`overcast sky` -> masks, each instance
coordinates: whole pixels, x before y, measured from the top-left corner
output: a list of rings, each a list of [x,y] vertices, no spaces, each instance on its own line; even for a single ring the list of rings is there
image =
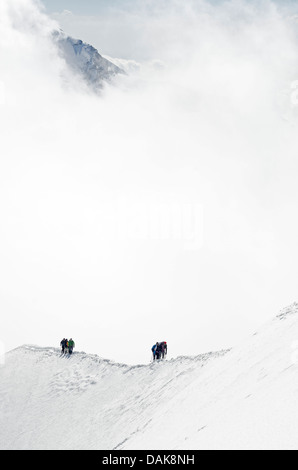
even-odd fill
[[[2,340],[7,350],[25,343],[55,346],[65,336],[73,336],[78,349],[121,361],[148,362],[152,343],[161,340],[169,341],[169,355],[195,354],[233,346],[275,315],[280,309],[298,299],[297,142],[297,108],[298,52],[296,7],[280,11],[273,2],[230,1],[217,3],[174,1],[129,3],[129,8],[123,8],[124,2],[91,2],[44,1],[51,16],[42,13],[31,0],[3,0],[0,6],[0,58],[2,69],[0,84],[1,165],[0,178],[0,280]],[[51,42],[51,31],[59,26],[68,34],[93,44],[100,52],[116,59],[130,71],[97,96],[86,92],[82,83],[72,76]]]
[[[77,14],[85,14],[95,15],[108,10],[112,8],[127,8],[136,3],[135,0],[90,0],[86,1],[82,0],[43,0],[42,2],[45,6],[48,12],[60,12],[66,9],[72,11]]]
[[[186,34],[191,22],[191,30],[195,27],[190,12],[192,11],[194,15],[211,14],[215,16],[220,15],[225,11],[231,13],[233,8],[222,6],[232,4],[228,1],[222,0],[185,1],[183,5],[178,1],[172,1],[150,0],[146,2],[142,0],[48,0],[41,0],[49,14],[58,21],[62,28],[70,34],[91,43],[101,50],[103,54],[107,54],[111,56],[138,60],[154,58],[158,55],[162,56],[163,49],[166,44],[173,41],[171,34],[177,33],[179,27],[174,31],[169,31],[174,19],[181,20],[180,27],[184,28],[184,34]],[[270,3],[274,5],[285,14],[291,14],[297,10],[295,0],[271,0]],[[251,5],[259,3],[259,11],[266,2],[249,1]],[[188,19],[184,18],[187,10],[189,14]],[[213,6],[218,7],[218,11],[212,9]]]
[[[136,4],[141,3],[140,0],[86,0],[88,1],[80,0],[42,0],[42,2],[46,7],[48,12],[61,11],[67,9],[79,14],[96,14],[111,8],[133,8]],[[290,5],[295,3],[295,0],[275,0],[275,3],[283,5],[288,4]],[[210,4],[224,3],[225,0],[209,0]],[[142,2],[143,4],[146,3],[149,8],[153,4],[158,2],[151,1],[149,2]]]

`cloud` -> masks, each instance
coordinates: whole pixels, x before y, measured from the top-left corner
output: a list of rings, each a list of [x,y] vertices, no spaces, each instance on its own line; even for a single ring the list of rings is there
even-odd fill
[[[292,20],[280,13],[271,2],[232,1],[213,6],[205,2],[185,4],[177,0],[168,7],[155,3],[148,10],[138,6],[123,17],[120,9],[97,23],[99,38],[106,34],[107,48],[98,49],[101,54],[115,52],[114,61],[127,67],[129,74],[106,86],[100,96],[93,95],[83,82],[72,75],[52,41],[52,31],[60,25],[41,11],[37,3],[29,0],[3,0],[0,7],[1,108],[0,115],[1,132],[0,213],[2,224],[0,239],[1,279],[4,342],[16,346],[21,342],[50,343],[70,334],[82,348],[119,360],[147,360],[146,350],[157,340],[168,340],[174,354],[195,354],[208,349],[230,347],[240,335],[287,303],[296,290],[296,243],[298,227],[293,216],[296,204],[296,109],[287,97],[280,108],[280,93],[287,90],[290,98],[292,81],[297,79],[297,51],[296,32]],[[138,354],[129,345],[137,345]]]

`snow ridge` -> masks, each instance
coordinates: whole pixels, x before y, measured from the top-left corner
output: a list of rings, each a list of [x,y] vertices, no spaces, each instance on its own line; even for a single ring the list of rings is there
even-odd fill
[[[62,356],[59,349],[25,345],[6,354],[5,366],[0,367],[0,417],[3,424],[0,428],[0,449],[173,449],[297,449],[298,422],[297,393],[298,355],[298,304],[296,303],[282,311],[271,321],[232,350],[204,354],[194,357],[180,357],[170,360],[130,366],[77,351],[71,356]]]

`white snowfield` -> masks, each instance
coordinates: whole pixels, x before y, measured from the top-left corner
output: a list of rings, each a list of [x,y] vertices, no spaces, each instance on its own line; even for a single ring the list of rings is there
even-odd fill
[[[195,357],[185,357],[143,365],[129,366],[102,359],[97,356],[78,352],[69,357],[61,357],[59,349],[23,346],[8,353],[4,364],[0,368],[0,449],[134,449],[167,449],[171,450],[212,449],[298,449],[298,303],[283,311],[272,321],[234,350],[206,354]]]

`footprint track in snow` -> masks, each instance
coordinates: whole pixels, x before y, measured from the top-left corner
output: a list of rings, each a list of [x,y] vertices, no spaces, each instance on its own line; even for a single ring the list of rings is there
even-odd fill
[[[74,393],[81,393],[87,390],[91,386],[97,383],[95,375],[83,375],[79,369],[75,368],[70,368],[62,371],[57,372],[54,377],[50,384],[51,388],[51,392],[56,395],[69,392]]]

